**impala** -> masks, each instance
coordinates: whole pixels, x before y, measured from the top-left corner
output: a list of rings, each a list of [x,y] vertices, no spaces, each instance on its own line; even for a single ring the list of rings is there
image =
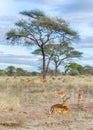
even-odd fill
[[[61,111],[63,117],[65,113],[66,114],[69,110],[69,106],[67,102],[67,100],[71,97],[67,97],[65,100],[64,99],[62,104],[55,104],[51,106],[50,113],[52,119],[54,119],[56,117],[57,113],[60,113]]]
[[[66,97],[67,93],[67,91],[57,92],[55,90],[56,95],[60,98],[64,99]]]
[[[78,97],[78,104],[80,104],[80,102],[83,98],[84,96],[84,92],[81,90],[79,90]]]

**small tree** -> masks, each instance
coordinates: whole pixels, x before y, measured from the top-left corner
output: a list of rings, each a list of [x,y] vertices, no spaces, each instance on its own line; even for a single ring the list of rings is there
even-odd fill
[[[85,66],[84,67],[84,73],[87,74],[92,74],[93,76],[93,66],[87,65]]]
[[[12,76],[15,75],[16,69],[14,66],[8,66],[6,69],[6,71],[8,75],[8,76]]]
[[[60,44],[52,45],[54,46],[54,50],[53,55],[51,59],[55,66],[55,76],[57,76],[58,69],[61,64],[63,64],[64,66],[65,62],[69,62],[68,61],[73,59],[74,58],[80,58],[82,54],[81,52],[77,51],[72,47],[68,44],[64,43],[62,44],[58,45]]]
[[[7,76],[7,72],[4,70],[0,70],[0,76]]]
[[[21,68],[16,68],[16,75],[19,76],[26,76],[27,75],[27,71]]]
[[[77,63],[70,63],[66,65],[65,68],[65,73],[68,73],[73,75],[77,74],[81,74],[85,71],[84,70],[83,66]]]
[[[66,43],[62,43],[60,44],[50,44],[45,46],[44,48],[45,50],[45,54],[47,59],[46,72],[48,72],[48,70],[50,62],[54,63],[55,69],[55,76],[57,76],[58,69],[60,65],[66,63],[64,62],[68,62],[68,61],[73,59],[74,58],[80,58],[82,55],[82,53],[78,51],[77,51],[72,47],[68,44]],[[34,51],[33,54],[41,54],[40,49],[38,49]]]

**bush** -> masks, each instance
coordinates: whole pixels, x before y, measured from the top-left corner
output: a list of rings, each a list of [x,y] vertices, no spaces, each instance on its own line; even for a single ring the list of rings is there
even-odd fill
[[[68,74],[73,76],[78,75],[80,74],[78,70],[70,70],[70,72]]]

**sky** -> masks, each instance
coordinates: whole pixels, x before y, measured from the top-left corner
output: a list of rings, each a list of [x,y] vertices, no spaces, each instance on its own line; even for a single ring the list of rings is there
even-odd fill
[[[12,46],[8,44],[8,41],[6,41],[6,34],[14,25],[14,23],[21,19],[21,15],[20,12],[25,11],[23,10],[29,11],[33,9],[38,9],[45,12],[47,15],[52,16],[57,16],[64,19],[69,23],[71,28],[77,31],[80,36],[80,38],[79,42],[74,44],[75,49],[80,50],[78,51],[83,52],[83,56],[82,58],[77,60],[76,62],[85,66],[85,65],[89,65],[93,66],[93,1],[91,0],[32,0],[0,0],[0,67],[1,69],[5,69],[7,66],[12,65],[16,67],[21,67],[27,70],[32,71],[37,71],[40,64],[39,62],[40,60],[40,56],[35,56],[31,54],[31,48],[24,47],[18,46]]]

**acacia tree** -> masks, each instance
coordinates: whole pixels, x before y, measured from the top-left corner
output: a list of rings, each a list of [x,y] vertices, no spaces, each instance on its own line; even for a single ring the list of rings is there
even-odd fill
[[[45,45],[44,48],[45,55],[46,59],[46,74],[48,72],[50,61],[51,63],[51,59],[53,56],[53,48],[52,44],[48,43],[50,44]],[[32,54],[39,55],[41,56],[42,54],[40,49],[35,49],[32,53]],[[41,66],[39,68],[42,72],[42,66]]]
[[[28,75],[28,72],[22,68],[16,68],[16,75],[19,76],[23,76]]]
[[[11,76],[15,75],[16,69],[14,66],[8,66],[6,69],[7,74],[10,76]]]
[[[11,42],[12,44],[16,43],[20,43],[26,45],[36,45],[40,50],[42,54],[43,60],[43,78],[47,77],[46,76],[46,70],[45,72],[46,66],[45,55],[44,46],[50,42],[48,41],[55,40],[56,40],[61,36],[65,34],[67,35],[67,39],[69,40],[69,38],[76,38],[78,33],[69,28],[68,24],[62,19],[55,18],[51,18],[47,16],[42,12],[38,10],[30,10],[32,11],[27,11],[21,12],[22,15],[27,16],[28,16],[28,19],[21,20],[16,23],[15,22],[16,28],[10,30],[7,34],[7,40],[11,40],[13,42]],[[23,42],[18,42],[20,40]]]
[[[46,68],[46,72],[48,72],[48,70],[50,62],[54,63],[55,69],[55,76],[57,76],[58,69],[61,64],[65,64],[64,63],[69,61],[73,59],[74,58],[80,58],[82,55],[82,53],[78,51],[77,51],[67,43],[61,43],[59,44],[51,44],[47,45],[44,47],[45,51],[45,53],[47,60]],[[33,53],[34,54],[41,54],[40,49],[36,49]]]
[[[68,61],[73,59],[74,58],[80,58],[82,54],[81,52],[77,51],[72,47],[68,44],[59,44],[61,45],[57,44],[56,44],[54,48],[53,57],[51,59],[55,66],[55,76],[57,76],[58,69],[61,64],[66,64]]]

